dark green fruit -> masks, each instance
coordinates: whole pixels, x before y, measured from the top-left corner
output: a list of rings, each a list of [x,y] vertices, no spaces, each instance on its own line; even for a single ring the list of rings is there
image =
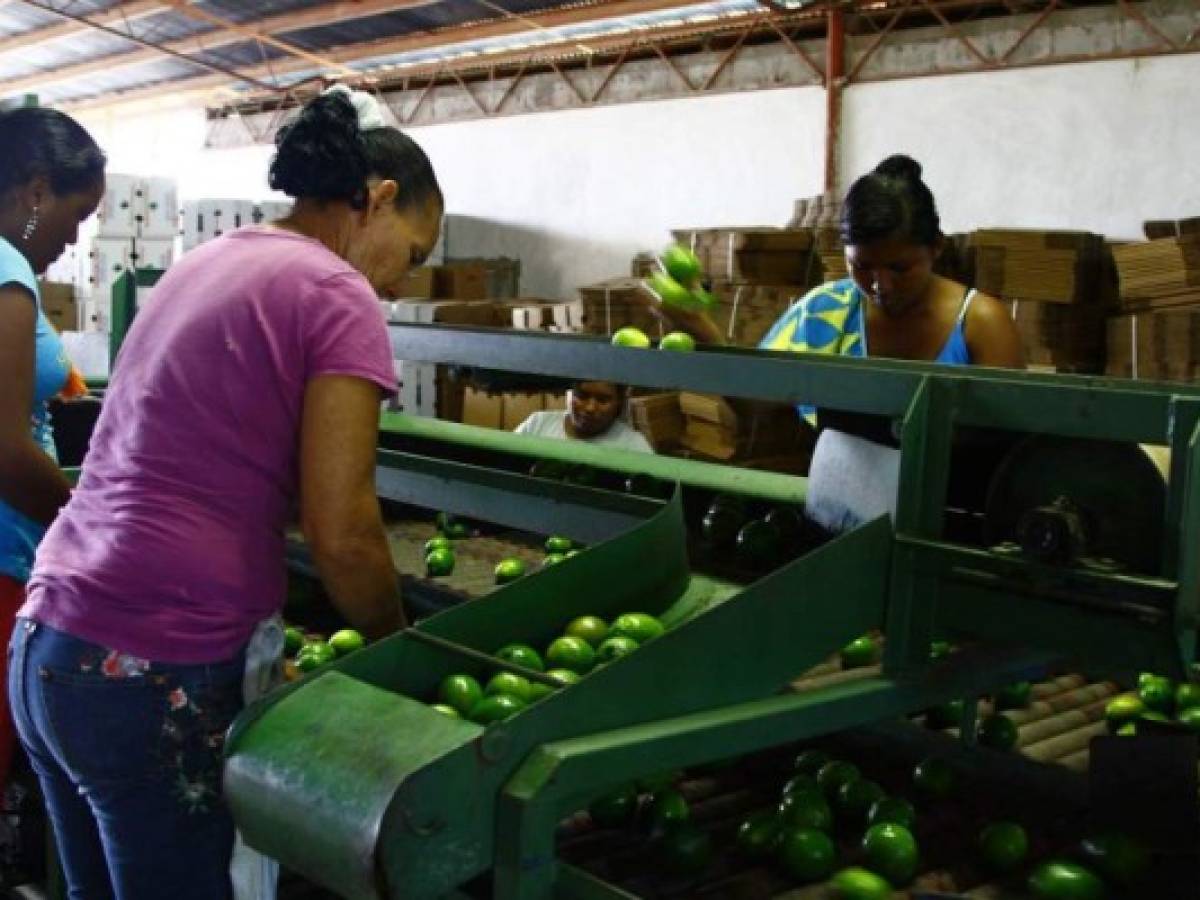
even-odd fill
[[[852,867],[837,873],[830,882],[831,896],[834,900],[891,900],[893,894],[891,886],[888,882],[873,872],[857,867]]]
[[[1168,678],[1157,676],[1152,676],[1139,685],[1138,695],[1147,709],[1159,712],[1163,714],[1170,714],[1173,708],[1175,693],[1175,686]]]
[[[619,828],[632,823],[638,807],[639,797],[634,787],[625,787],[595,800],[589,807],[590,817],[599,828]]]
[[[753,814],[740,825],[737,834],[737,845],[740,851],[750,858],[757,860],[771,856],[779,845],[784,833],[776,811],[768,810]]]
[[[891,823],[901,825],[912,831],[916,822],[916,811],[912,804],[906,799],[899,797],[884,797],[873,804],[868,812],[867,821],[868,826]]]
[[[1028,888],[1036,900],[1101,900],[1105,894],[1105,888],[1100,879],[1088,869],[1070,862],[1055,860],[1040,865],[1029,877]]]
[[[800,828],[786,830],[778,846],[777,856],[784,870],[795,880],[804,884],[821,881],[827,878],[833,870],[836,858],[836,852],[833,842],[825,832],[810,828]]]
[[[850,642],[840,652],[841,665],[843,669],[850,669],[867,667],[879,662],[879,647],[876,641],[869,636],[862,636]]]
[[[822,766],[817,775],[817,781],[826,797],[832,799],[837,793],[843,784],[861,778],[861,773],[856,766],[849,762],[834,760]]]
[[[950,642],[939,640],[931,642],[930,649],[930,661],[935,662],[939,661],[949,656],[953,650]]]
[[[778,806],[778,815],[781,822],[785,827],[798,828],[814,828],[825,831],[832,831],[833,817],[829,804],[821,795],[807,792],[786,795]]]
[[[1145,846],[1127,835],[1120,833],[1105,833],[1087,837],[1081,842],[1080,855],[1091,867],[1105,879],[1127,889],[1136,884],[1149,868],[1150,858]]]
[[[781,552],[781,538],[775,527],[762,520],[757,520],[746,524],[738,533],[736,540],[737,553],[740,564],[748,568],[757,569],[771,568],[778,560]]]
[[[902,887],[908,884],[916,873],[919,856],[917,844],[912,834],[904,827],[890,822],[870,827],[863,839],[862,846],[866,867],[882,876],[895,887]]]
[[[954,792],[957,780],[954,772],[946,761],[938,757],[931,757],[918,764],[914,769],[913,778],[914,787],[924,798],[932,800],[943,800],[949,798]]]
[[[866,822],[868,812],[875,803],[886,796],[884,790],[876,782],[861,778],[843,784],[839,789],[834,801],[834,809],[839,819],[851,826],[860,826]]]
[[[649,818],[651,826],[657,830],[671,831],[677,829],[689,821],[691,813],[688,803],[679,791],[673,788],[667,788],[653,797],[649,810]]]
[[[789,779],[785,784],[781,792],[781,796],[788,796],[803,793],[814,793],[818,795],[823,794],[815,776],[806,774],[798,774]]]
[[[822,750],[816,749],[807,749],[798,754],[794,762],[794,768],[797,773],[808,774],[815,776],[824,765],[832,760],[830,756]]]
[[[1028,855],[1028,838],[1024,829],[1018,824],[1011,822],[997,822],[986,826],[981,832],[978,839],[978,846],[981,858],[988,869],[997,874],[1003,874],[1014,871],[1023,865]]]

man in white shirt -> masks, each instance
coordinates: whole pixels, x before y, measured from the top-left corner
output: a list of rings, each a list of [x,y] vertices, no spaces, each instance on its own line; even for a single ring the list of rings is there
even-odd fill
[[[622,418],[629,390],[626,386],[604,381],[579,381],[567,393],[567,409],[534,413],[517,427],[516,433],[549,438],[582,440],[590,443],[652,453],[653,449],[643,435],[628,425]]]

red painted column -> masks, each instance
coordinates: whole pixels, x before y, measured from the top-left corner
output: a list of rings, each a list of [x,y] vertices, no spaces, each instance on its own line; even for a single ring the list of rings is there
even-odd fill
[[[825,74],[825,83],[827,98],[827,119],[825,149],[825,172],[824,187],[827,194],[838,191],[838,158],[841,118],[841,104],[845,70],[844,63],[845,43],[843,10],[832,1],[827,11],[827,40]]]

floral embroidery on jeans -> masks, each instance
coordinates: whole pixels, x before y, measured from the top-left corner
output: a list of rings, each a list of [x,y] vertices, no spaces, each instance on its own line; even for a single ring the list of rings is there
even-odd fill
[[[221,689],[208,689],[198,694],[190,694],[180,685],[166,695],[167,708],[162,729],[163,764],[171,773],[173,795],[191,813],[203,813],[211,810],[220,797],[220,781],[225,733],[237,710],[235,689],[226,689],[232,696],[223,699]]]
[[[116,680],[143,676],[149,671],[151,664],[148,660],[116,650],[97,648],[96,652],[85,653],[80,659],[79,668],[82,673],[90,674],[98,669],[104,677]]]

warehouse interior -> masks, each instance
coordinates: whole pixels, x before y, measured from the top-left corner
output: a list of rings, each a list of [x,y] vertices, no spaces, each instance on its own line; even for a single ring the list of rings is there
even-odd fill
[[[654,900],[1197,900],[1200,890],[1200,8],[1191,0],[0,0],[0,260],[0,613],[10,645],[0,745],[0,893],[15,898]],[[333,108],[357,116],[357,136],[286,172]],[[139,809],[108,789],[129,783],[164,785],[189,812]],[[415,142],[397,176],[369,134]],[[228,673],[226,710],[182,674]],[[49,356],[63,390],[42,391]],[[55,244],[66,201],[82,204]],[[42,113],[78,131],[39,131]],[[182,716],[209,729],[194,747]]]

